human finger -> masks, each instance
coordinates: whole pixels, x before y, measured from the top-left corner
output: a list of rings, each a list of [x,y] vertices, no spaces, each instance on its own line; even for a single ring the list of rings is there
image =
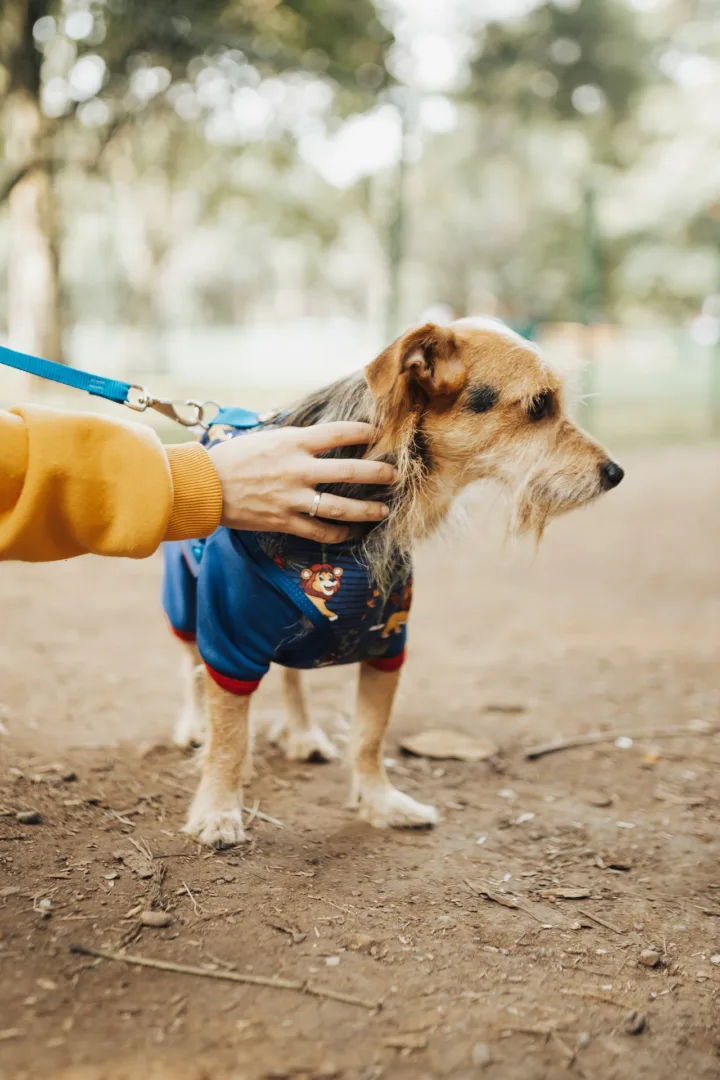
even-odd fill
[[[364,501],[346,498],[327,493],[321,493],[319,502],[317,506],[316,514],[323,519],[352,522],[376,522],[384,520],[390,514],[387,506],[380,502]],[[306,513],[310,511],[315,503],[316,493],[310,492],[311,500],[307,505]]]
[[[298,513],[289,518],[280,531],[293,534],[301,537],[323,543],[334,544],[341,543],[349,537],[349,529],[343,526],[338,526],[321,521],[307,515]]]
[[[335,448],[370,443],[374,437],[375,431],[372,425],[366,423],[345,421],[329,422],[302,429],[301,445],[310,452],[314,454]]]
[[[391,485],[395,479],[395,469],[389,463],[365,459],[319,458],[308,463],[307,472],[307,481],[314,486],[321,483],[349,483]]]

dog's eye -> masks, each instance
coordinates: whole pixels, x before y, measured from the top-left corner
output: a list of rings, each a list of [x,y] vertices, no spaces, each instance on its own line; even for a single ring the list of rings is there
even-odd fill
[[[493,408],[499,397],[499,391],[490,385],[483,385],[470,388],[467,397],[467,407],[472,411],[478,413],[486,412]]]
[[[553,415],[555,406],[554,398],[551,391],[543,391],[532,398],[528,411],[528,416],[531,422],[537,422]]]

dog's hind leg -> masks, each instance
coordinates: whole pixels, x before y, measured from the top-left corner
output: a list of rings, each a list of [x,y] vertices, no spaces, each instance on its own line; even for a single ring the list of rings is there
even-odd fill
[[[185,654],[183,658],[183,704],[174,728],[173,737],[175,744],[184,749],[201,745],[206,738],[207,724],[206,672],[196,644],[192,642],[184,642],[183,646]]]
[[[340,757],[337,749],[322,729],[311,721],[301,672],[296,669],[283,668],[283,693],[285,712],[285,720],[281,727],[271,733],[271,740],[283,746],[287,759],[297,761],[329,761]]]
[[[242,784],[248,774],[251,754],[249,717],[250,695],[234,695],[219,686],[208,676],[207,681],[208,716],[208,739],[203,758],[201,780],[190,810],[185,830],[205,845],[220,849],[247,841],[242,816],[243,795]]]
[[[439,815],[434,807],[419,802],[395,788],[388,778],[383,761],[383,746],[400,672],[381,671],[367,663],[361,663],[357,707],[352,729],[350,746],[352,775],[352,783],[349,804],[359,806],[359,815],[375,827],[414,827],[434,825],[439,821]]]

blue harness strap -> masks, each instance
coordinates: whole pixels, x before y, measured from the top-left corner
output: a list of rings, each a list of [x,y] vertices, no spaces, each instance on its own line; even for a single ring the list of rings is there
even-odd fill
[[[133,386],[129,383],[96,375],[27,354],[21,353],[0,345],[0,364],[52,381],[59,383],[120,404],[126,404],[129,399],[129,394]]]
[[[222,425],[238,429],[249,429],[258,426],[261,422],[260,416],[255,412],[238,407],[228,407],[226,408],[220,408],[217,413],[212,419],[208,421],[208,428],[217,425]]]

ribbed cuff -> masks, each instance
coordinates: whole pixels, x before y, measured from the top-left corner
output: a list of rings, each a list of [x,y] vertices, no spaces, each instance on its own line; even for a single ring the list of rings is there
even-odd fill
[[[192,539],[208,536],[218,527],[222,515],[223,501],[222,489],[218,475],[206,450],[196,442],[166,447],[173,487],[173,506],[164,540]]]

